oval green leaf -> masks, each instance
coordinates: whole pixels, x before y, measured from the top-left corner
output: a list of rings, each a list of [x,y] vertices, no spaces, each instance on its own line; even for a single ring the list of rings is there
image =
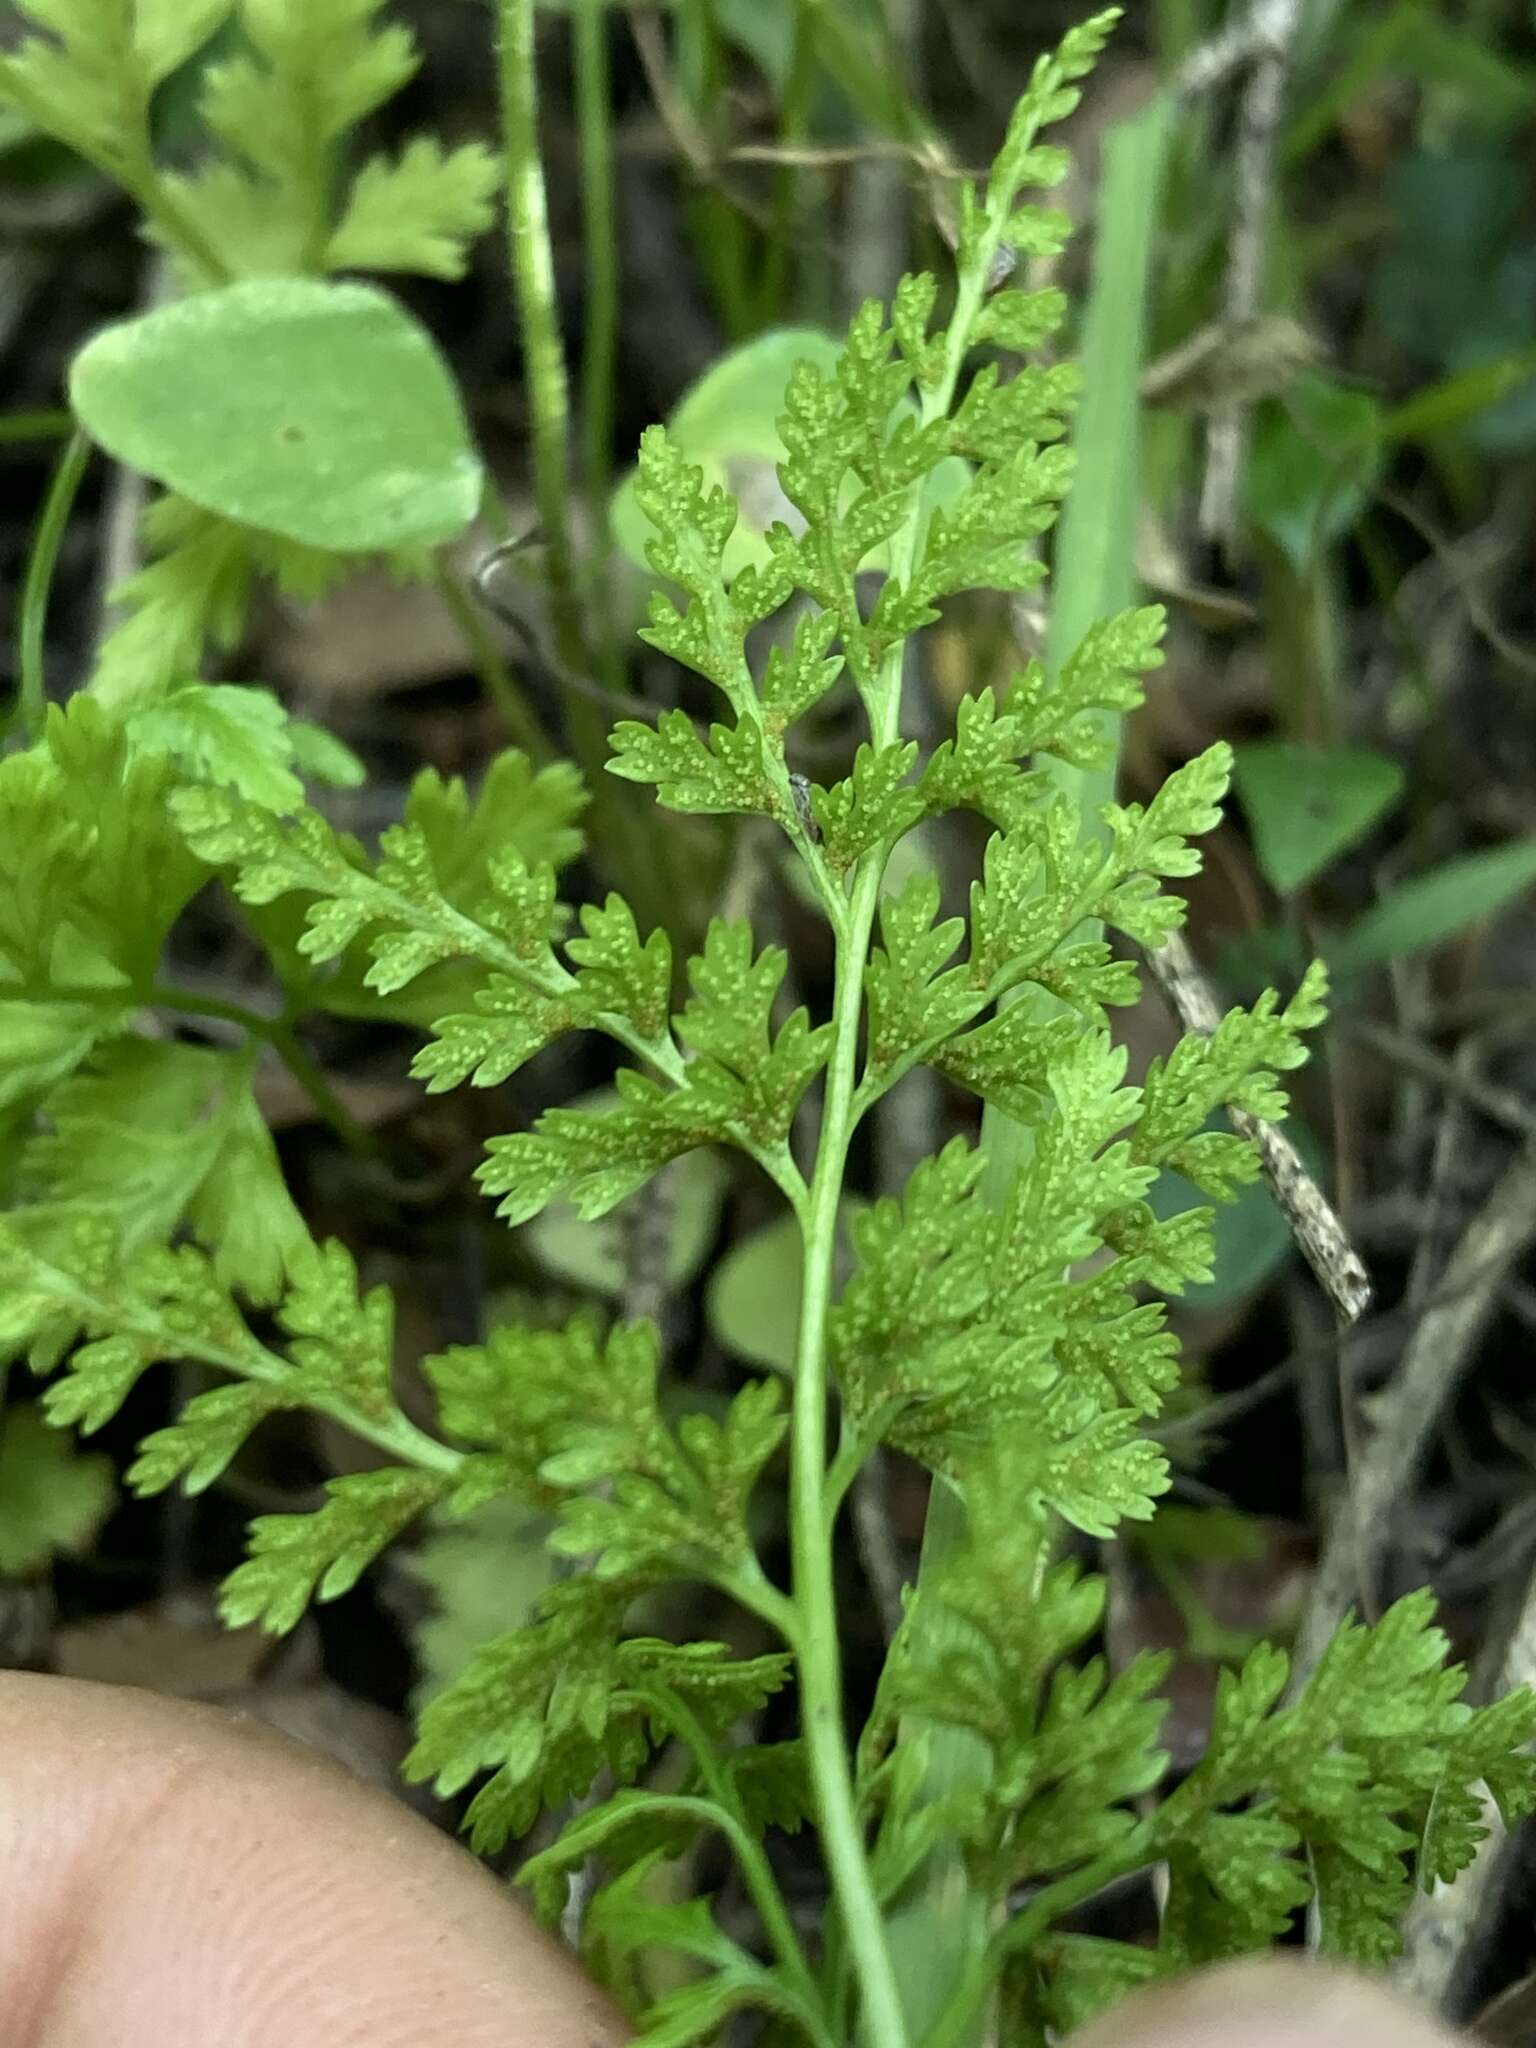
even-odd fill
[[[101,332],[76,358],[70,377],[70,398],[83,425],[110,454],[213,513],[326,550],[361,552],[446,542],[465,529],[479,505],[483,477],[452,378],[429,335],[391,296],[371,286],[302,279],[255,279],[185,299]]]
[[[1246,475],[1247,512],[1254,526],[1279,548],[1298,574],[1305,574],[1330,545],[1354,527],[1381,465],[1379,405],[1368,393],[1352,390],[1314,374],[1298,378],[1287,395],[1285,407],[1266,407],[1258,422]]]
[[[706,1312],[712,1333],[728,1349],[746,1361],[788,1375],[794,1370],[803,1275],[803,1247],[799,1225],[793,1216],[784,1216],[744,1238],[717,1264],[706,1295]]]
[[[710,1329],[720,1343],[745,1361],[792,1376],[795,1367],[803,1280],[803,1248],[800,1227],[795,1216],[785,1215],[743,1237],[725,1255],[712,1272],[706,1292],[705,1309]],[[837,1274],[839,1289],[853,1264],[849,1225],[866,1205],[861,1198],[849,1196],[838,1208]]]
[[[1234,779],[1248,819],[1259,864],[1272,886],[1283,896],[1293,893],[1327,868],[1336,857],[1358,841],[1398,799],[1404,786],[1403,771],[1394,760],[1369,750],[1347,747],[1312,748],[1284,741],[1266,741],[1240,746],[1235,753]]]

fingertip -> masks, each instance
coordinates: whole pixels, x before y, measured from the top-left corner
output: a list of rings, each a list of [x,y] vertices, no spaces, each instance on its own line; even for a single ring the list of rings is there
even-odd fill
[[[1247,1959],[1147,1988],[1074,2037],[1074,2048],[1455,2048],[1456,2037],[1383,1986],[1330,1963],[1297,1955]]]
[[[206,2048],[253,2048],[281,2038],[289,2048],[339,2048],[350,2041],[391,2048],[612,2048],[625,2037],[616,2017],[568,1959],[465,1851],[403,1806],[262,1724],[116,1687],[8,1673],[0,1682],[0,1929],[0,2011],[27,2016],[16,2039],[27,2048]]]

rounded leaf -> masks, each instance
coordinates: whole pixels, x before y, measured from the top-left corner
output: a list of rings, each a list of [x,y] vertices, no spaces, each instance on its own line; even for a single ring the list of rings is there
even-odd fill
[[[75,358],[70,381],[70,398],[85,428],[112,455],[215,514],[323,549],[352,553],[444,542],[463,531],[479,505],[483,477],[452,378],[428,333],[389,295],[371,286],[292,278],[250,280],[184,299],[103,331]]]
[[[705,1304],[710,1330],[722,1345],[745,1361],[788,1375],[794,1374],[803,1283],[803,1251],[800,1227],[794,1215],[784,1215],[742,1237],[717,1264],[708,1283]],[[837,1243],[839,1288],[853,1265],[849,1225],[867,1204],[851,1195],[840,1204]]]
[[[1402,794],[1405,777],[1398,763],[1378,753],[1354,747],[1307,747],[1285,741],[1261,741],[1238,747],[1234,767],[1236,786],[1248,815],[1258,859],[1267,879],[1280,895],[1288,895],[1307,884],[1365,835]]]

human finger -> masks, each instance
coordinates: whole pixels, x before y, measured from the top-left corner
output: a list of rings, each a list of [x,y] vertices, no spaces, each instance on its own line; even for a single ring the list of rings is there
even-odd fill
[[[8,1672],[0,1675],[0,2048],[271,2048],[347,2048],[617,2048],[625,2031],[603,1999],[473,1858],[420,1818],[289,1740],[225,1714],[122,1688]]]
[[[1298,1956],[1251,1959],[1211,1969],[1143,1991],[1074,2038],[1074,2048],[1456,2048],[1456,2037],[1376,1983],[1336,1967]]]

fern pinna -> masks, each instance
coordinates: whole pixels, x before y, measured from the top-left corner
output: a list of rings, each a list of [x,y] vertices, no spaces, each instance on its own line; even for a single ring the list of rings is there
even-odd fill
[[[1210,1125],[1223,1107],[1274,1119],[1325,997],[1322,971],[1183,1042],[1132,1088],[1108,1013],[1137,999],[1139,974],[1105,934],[1155,950],[1183,916],[1164,883],[1193,874],[1229,779],[1222,745],[1177,771],[1148,805],[1108,805],[1094,834],[1039,758],[1091,767],[1160,655],[1155,607],[1099,623],[1057,673],[1031,662],[1006,691],[964,699],[953,734],[924,757],[902,730],[904,647],[957,592],[1029,590],[1070,473],[1071,366],[1028,362],[1064,319],[1060,292],[993,287],[1015,256],[1056,253],[1067,224],[1019,195],[1060,179],[1066,158],[1037,136],[1069,111],[1112,21],[1100,15],[1040,62],[983,190],[962,189],[953,298],[919,275],[856,315],[836,370],[797,369],[784,398],[782,489],[796,517],[770,531],[766,563],[721,573],[737,509],[653,429],[639,458],[657,576],[645,638],[720,693],[707,730],[681,710],[617,726],[611,768],[677,811],[767,818],[789,840],[836,947],[831,1015],[781,1010],[786,958],[739,921],[712,923],[676,1000],[671,945],[614,895],[567,910],[557,880],[580,848],[574,775],[504,754],[474,797],[428,773],[372,853],[299,800],[323,753],[282,715],[155,672],[145,625],[182,598],[183,647],[218,625],[221,548],[248,568],[257,542],[167,507],[168,554],[141,579],[128,649],[0,769],[3,1101],[17,1161],[0,1234],[0,1340],[41,1374],[53,1423],[99,1429],[155,1363],[192,1360],[217,1380],[142,1444],[131,1485],[209,1487],[264,1416],[305,1407],[345,1424],[386,1461],[332,1482],[317,1513],[261,1517],[223,1596],[227,1620],[287,1630],[427,1513],[454,1519],[507,1495],[547,1513],[562,1569],[525,1622],[483,1645],[423,1713],[407,1772],[469,1802],[474,1846],[495,1852],[549,1809],[576,1816],[521,1871],[542,1912],[560,1915],[573,1870],[596,1866],[583,1950],[656,2048],[710,2040],[739,2008],[770,2014],[774,2039],[918,2047],[891,1954],[890,1913],[936,1840],[955,1839],[991,1930],[921,2039],[954,2048],[985,2018],[1003,2040],[1041,2043],[1160,1971],[1273,1942],[1311,1900],[1329,1952],[1382,1961],[1413,1882],[1451,1878],[1475,1849],[1480,1782],[1513,1814],[1536,1799],[1529,1696],[1470,1711],[1423,1596],[1342,1633],[1293,1700],[1283,1653],[1265,1645],[1222,1678],[1206,1757],[1164,1797],[1159,1657],[1110,1673],[1096,1651],[1105,1589],[1064,1556],[1063,1524],[1097,1540],[1151,1514],[1169,1479],[1152,1427],[1180,1372],[1160,1300],[1209,1275],[1210,1210],[1159,1220],[1146,1197],[1169,1166],[1221,1203],[1257,1171],[1249,1144]],[[498,1085],[565,1032],[600,1033],[623,1054],[613,1106],[556,1108],[490,1145],[478,1179],[514,1227],[557,1199],[600,1217],[693,1147],[735,1147],[773,1181],[801,1227],[805,1270],[794,1381],[748,1380],[723,1411],[675,1412],[650,1322],[511,1329],[424,1360],[432,1427],[402,1411],[392,1375],[392,1306],[339,1244],[314,1245],[286,1192],[250,1087],[252,1056],[142,1034],[145,1006],[177,1007],[159,966],[173,921],[212,876],[225,879],[269,954],[285,1005],[269,1036],[311,1009],[416,1023],[415,1073],[430,1091]],[[427,149],[363,169],[335,222],[273,113],[297,12],[246,0],[254,50],[213,75],[230,162],[154,188],[156,232],[222,248],[263,182],[281,192],[289,261],[379,263],[403,184],[445,200],[405,257],[441,272],[485,201],[480,159]],[[834,1569],[841,1505],[877,1446],[914,1458],[964,1502],[968,1539],[912,1590],[865,1727],[849,1742]],[[880,1099],[921,1062],[1029,1129],[1029,1154],[1000,1202],[983,1198],[981,1152],[959,1137],[854,1222],[855,1270],[839,1293],[833,1261],[854,1136]],[[893,850],[926,819],[960,807],[991,828],[967,918],[945,914],[932,873],[887,881]],[[1170,1881],[1155,1947],[1087,1938],[1062,1924],[1108,1882],[1158,1864]],[[765,1653],[636,1632],[674,1582],[703,1583],[754,1618]],[[722,1839],[757,1917],[742,1941],[657,1876],[704,1832]],[[845,779],[804,791],[793,765],[796,725],[832,692],[852,690],[868,725]],[[806,1944],[764,1841],[812,1822],[831,1896],[823,1938]],[[791,1573],[777,1584],[760,1561],[752,1497],[787,1441]],[[356,4],[342,9],[371,58],[338,122],[396,75],[404,55]],[[946,1793],[925,1768],[936,1731],[970,1734],[986,1768]],[[799,1732],[765,1745],[741,1733],[780,1689],[793,1688]],[[40,105],[64,41],[8,62]],[[654,1998],[647,1959],[671,1948],[690,1965]],[[146,182],[142,153],[80,133]]]

